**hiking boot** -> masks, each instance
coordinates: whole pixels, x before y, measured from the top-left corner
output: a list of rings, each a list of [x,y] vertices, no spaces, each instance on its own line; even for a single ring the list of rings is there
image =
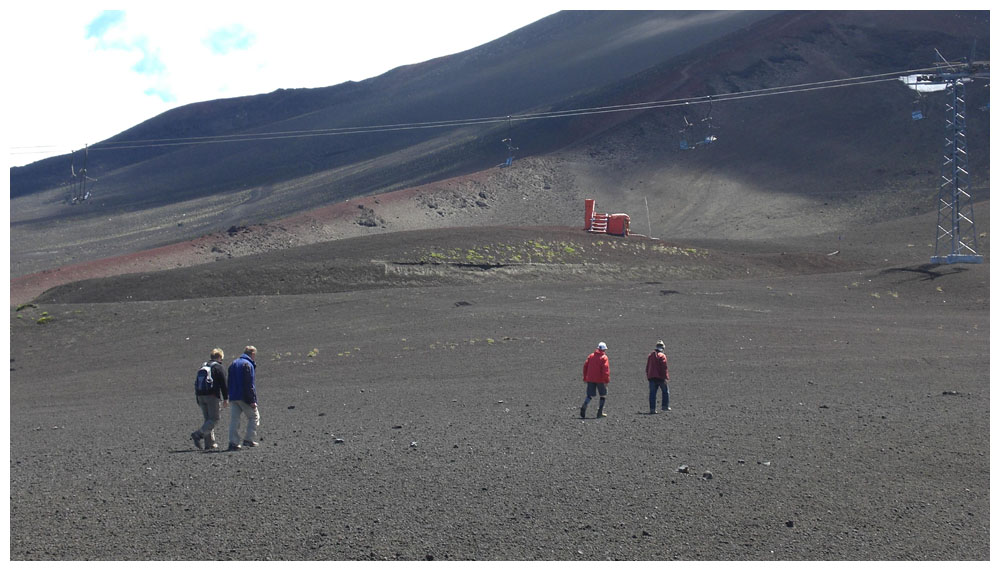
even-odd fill
[[[580,408],[580,418],[586,418],[586,407],[584,406]]]
[[[206,452],[215,451],[219,449],[219,445],[212,443],[214,444],[208,445],[207,443],[204,449]]]
[[[651,409],[649,412],[650,415],[654,415],[658,413],[657,412],[656,409]]]
[[[242,446],[247,447],[255,447],[259,446],[259,443],[254,441],[245,440],[242,442]]]
[[[196,448],[202,449],[201,441],[203,437],[200,433],[196,431],[191,434],[191,438]]]
[[[237,444],[233,443],[229,443],[228,451],[237,451],[241,450],[241,446]]]
[[[604,412],[599,410],[596,416],[598,418],[602,418],[607,417],[607,414]]]
[[[672,411],[672,408],[668,407],[662,409],[660,410],[667,411]]]

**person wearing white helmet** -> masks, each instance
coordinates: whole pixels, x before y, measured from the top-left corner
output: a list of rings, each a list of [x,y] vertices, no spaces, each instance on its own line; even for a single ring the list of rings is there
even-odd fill
[[[604,411],[607,394],[607,386],[610,380],[609,360],[606,354],[607,344],[601,341],[594,352],[589,355],[585,362],[583,372],[583,380],[587,385],[586,398],[580,409],[580,418],[586,418],[586,408],[594,396],[600,395],[598,412],[596,416],[600,418],[608,416]]]
[[[656,402],[657,392],[662,391],[662,411],[670,411],[669,378],[668,364],[667,357],[664,351],[665,346],[663,340],[657,342],[655,350],[649,354],[647,358],[646,371],[647,378],[649,382],[649,404],[650,414],[656,414]]]

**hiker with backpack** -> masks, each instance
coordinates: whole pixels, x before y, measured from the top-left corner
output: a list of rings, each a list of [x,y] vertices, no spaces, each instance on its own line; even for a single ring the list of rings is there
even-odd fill
[[[209,361],[205,362],[196,374],[195,387],[196,401],[203,414],[204,421],[201,427],[190,435],[197,449],[202,447],[201,442],[204,438],[204,447],[206,451],[219,448],[215,441],[214,429],[220,418],[222,408],[228,406],[228,392],[226,376],[226,371],[221,362],[224,357],[223,350],[216,348],[211,351]]]

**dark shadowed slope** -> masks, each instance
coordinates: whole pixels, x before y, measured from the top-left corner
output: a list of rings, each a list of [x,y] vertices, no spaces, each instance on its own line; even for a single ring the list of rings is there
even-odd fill
[[[340,128],[445,121],[513,115],[544,108],[591,89],[613,83],[765,17],[767,13],[697,12],[562,12],[472,50],[394,69],[379,77],[318,89],[287,89],[268,94],[187,105],[151,119],[111,139],[91,146],[90,173],[108,175],[100,190],[110,205],[128,208],[145,207],[252,186],[274,184],[313,173],[334,170],[445,137],[458,138],[452,130],[423,129],[358,136],[281,137],[263,142],[129,147],[128,141],[175,140],[202,137],[201,144],[214,138],[243,139],[262,133],[324,132],[334,136]],[[11,170],[12,197],[38,192],[65,182],[67,156]],[[479,169],[495,163],[499,139],[486,141],[480,127],[480,148],[462,158],[449,157],[451,173]],[[383,177],[368,188],[347,189],[340,194],[351,196],[407,181]],[[144,182],[141,192],[134,185],[139,176]],[[141,164],[141,173],[128,168]]]

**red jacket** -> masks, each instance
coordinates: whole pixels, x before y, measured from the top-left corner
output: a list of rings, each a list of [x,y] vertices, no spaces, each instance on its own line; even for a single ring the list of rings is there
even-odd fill
[[[597,350],[590,354],[585,362],[583,370],[583,378],[584,382],[600,383],[607,384],[610,380],[609,361],[605,351]]]
[[[646,370],[647,379],[658,379],[669,380],[668,364],[666,355],[660,351],[652,351],[647,359]]]

